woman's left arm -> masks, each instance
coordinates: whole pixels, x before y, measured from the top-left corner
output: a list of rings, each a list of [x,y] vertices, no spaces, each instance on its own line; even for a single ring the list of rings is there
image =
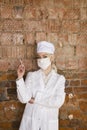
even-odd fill
[[[36,101],[37,104],[42,105],[47,107],[58,108],[59,108],[63,105],[65,98],[66,93],[65,92],[65,77],[63,76],[61,76],[58,84],[56,89],[55,90],[54,94],[50,97],[41,101]]]

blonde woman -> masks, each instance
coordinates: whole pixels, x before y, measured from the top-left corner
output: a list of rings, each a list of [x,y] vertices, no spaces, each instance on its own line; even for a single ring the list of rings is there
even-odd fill
[[[19,130],[58,130],[59,128],[58,118],[59,112],[59,108],[63,105],[65,98],[65,91],[64,93],[65,85],[65,77],[62,75],[58,74],[55,68],[54,67],[54,56],[55,48],[53,44],[49,42],[45,41],[42,41],[37,44],[37,63],[40,69],[36,71],[32,72],[28,72],[28,73],[24,82],[24,80],[23,77],[25,73],[25,67],[23,63],[20,64],[17,71],[18,77],[17,81],[16,79],[17,89],[17,95],[20,102],[26,104],[24,112],[20,126]]]

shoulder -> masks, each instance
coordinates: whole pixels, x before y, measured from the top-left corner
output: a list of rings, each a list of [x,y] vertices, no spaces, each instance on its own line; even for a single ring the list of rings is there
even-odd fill
[[[28,71],[27,76],[31,76],[32,77],[37,76],[40,72],[40,70],[36,70],[36,71],[29,72]]]
[[[65,82],[66,81],[65,76],[58,73],[57,74],[58,80],[60,81],[64,81]]]

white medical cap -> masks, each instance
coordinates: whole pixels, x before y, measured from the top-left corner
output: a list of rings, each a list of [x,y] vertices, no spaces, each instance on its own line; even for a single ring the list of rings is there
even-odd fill
[[[45,41],[40,41],[42,42],[37,43],[37,53],[44,52],[52,54],[54,54],[55,48],[53,44],[49,42]]]

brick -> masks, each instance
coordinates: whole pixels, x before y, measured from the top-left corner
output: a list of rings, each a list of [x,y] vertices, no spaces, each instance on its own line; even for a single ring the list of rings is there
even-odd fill
[[[47,36],[47,41],[49,41],[55,44],[56,43],[58,42],[58,37],[57,33],[48,33]]]
[[[63,45],[61,46],[65,46],[69,44],[68,42],[69,42],[68,38],[69,40],[68,35],[69,34],[64,33],[60,33],[60,31],[58,35],[57,42],[58,42],[60,47],[61,47],[60,43]]]
[[[87,1],[85,0],[74,0],[73,2],[73,6],[78,7],[87,7]]]
[[[35,53],[35,48],[32,46],[28,46],[26,50],[27,52],[27,58],[28,58],[32,59],[30,58],[34,57]]]
[[[87,79],[83,79],[85,80],[81,80],[81,85],[83,86],[87,86]]]
[[[5,20],[3,23],[3,30],[6,31],[12,31],[10,32],[15,31],[22,31],[23,29],[23,22],[20,20]]]
[[[26,56],[26,50],[25,46],[20,47],[22,46],[16,48],[18,49],[16,50],[17,54],[17,58],[25,58]]]
[[[10,6],[1,6],[1,18],[6,18],[4,19],[10,18],[11,20],[12,16],[12,7]]]
[[[7,60],[3,59],[1,59],[0,62],[0,71],[7,71],[8,69],[9,64]]]
[[[3,23],[0,19],[0,31],[2,31],[3,27]]]
[[[71,80],[70,82],[70,86],[80,86],[80,80]]]
[[[80,101],[79,104],[80,109],[85,113],[87,113],[87,102],[83,101]]]
[[[3,33],[1,36],[1,45],[11,45],[12,43],[12,34],[10,33]]]
[[[23,13],[24,11],[24,7],[20,5],[21,6],[14,6],[12,12],[13,17],[17,19],[22,19],[24,15]]]
[[[7,95],[7,88],[4,88],[0,87],[0,101],[5,101],[9,99],[9,97]]]
[[[57,0],[59,1],[55,0],[54,0],[55,4],[55,6],[63,8],[61,7],[65,8],[63,7],[72,7],[73,2],[72,4],[73,1],[71,0]]]
[[[65,65],[65,58],[58,57],[54,59],[56,59],[56,65],[58,69],[62,70],[66,68]]]
[[[26,34],[25,32],[25,43],[29,45],[33,45],[35,42],[35,38],[34,33],[27,32]]]
[[[48,11],[48,19],[57,19],[58,17],[58,9],[56,8],[49,8],[47,9]]]
[[[65,109],[63,108],[64,104],[60,110],[60,119],[64,119],[63,120],[67,118],[67,111],[65,107]]]
[[[11,46],[3,46],[2,49],[2,57],[5,58],[11,58],[12,52],[12,50]]]
[[[14,59],[14,60],[11,59],[11,60],[10,59],[8,60],[9,66],[8,66],[8,70],[12,71],[11,70],[17,70],[18,65],[20,64],[19,59]],[[15,54],[15,53],[14,53]],[[15,55],[14,56],[15,56]]]
[[[77,37],[77,45],[84,46],[86,46],[87,42],[87,34],[78,34]]]
[[[66,58],[73,56],[74,54],[74,48],[69,46],[65,47],[67,46],[63,47],[59,47],[56,51],[56,55],[59,57],[68,57]]]
[[[46,33],[42,32],[37,32],[36,35],[36,42],[45,41],[46,41]]]
[[[87,8],[81,8],[80,10],[81,16],[81,20],[87,20]]]
[[[59,20],[57,20],[51,19],[53,20],[48,20],[47,23],[47,27],[46,28],[47,32],[59,32],[60,30],[61,24]]]
[[[15,80],[16,78],[16,74],[14,73],[7,73],[7,78],[10,82],[10,80]]]
[[[78,60],[75,58],[66,58],[66,69],[78,69]]]
[[[24,43],[24,35],[20,33],[17,33],[13,34],[13,44],[16,45],[23,45]]]
[[[0,45],[0,59],[2,56],[2,47]]]
[[[79,22],[75,20],[76,21],[70,20],[71,21],[67,20],[64,20],[62,24],[62,28],[63,32],[67,33],[65,32],[72,33],[78,33],[80,30],[80,23]]]
[[[0,75],[0,81],[4,81],[7,80],[7,74],[5,73],[1,74]]]
[[[85,46],[76,46],[76,54],[78,57],[82,57],[85,56],[83,57],[87,56],[87,47]]]
[[[77,94],[87,93],[87,87],[75,87],[74,89],[74,93]]]
[[[81,28],[81,32],[86,33],[87,31],[87,21],[85,20],[83,21],[81,21],[80,24]]]
[[[77,34],[69,34],[68,36],[69,44],[71,45],[75,45],[73,46],[77,45]]]
[[[86,70],[87,68],[87,58],[83,58],[85,57],[81,58],[80,56],[78,63],[79,65],[79,69],[82,70]],[[84,52],[83,53],[83,54],[87,52],[85,47],[83,50],[83,48],[81,49],[80,47],[81,51],[79,49],[80,53]],[[86,55],[87,54],[83,55],[86,56]],[[81,55],[81,54],[80,54],[80,55]]]
[[[17,100],[17,93],[16,88],[8,88],[7,91],[7,95],[8,93],[9,100]]]
[[[64,129],[70,130],[74,130],[74,128],[68,128],[70,127],[65,128],[67,127],[61,128],[60,126],[60,130],[66,130]]]
[[[0,128],[1,130],[13,128],[11,126],[11,122],[1,122],[0,124]]]
[[[42,15],[43,16],[40,9],[38,8],[29,8],[29,7],[25,9],[24,14],[25,19],[35,20],[39,20],[42,19]]]
[[[24,31],[33,32],[37,30],[38,29],[36,29],[38,25],[37,21],[32,21],[26,20],[28,21],[25,20],[23,24],[24,30]]]
[[[60,119],[59,122],[60,123],[60,127],[67,127],[69,124],[69,120],[65,119],[65,120]]]
[[[76,9],[74,8],[72,9],[67,9],[65,10],[63,19],[70,19],[71,21],[71,19],[75,20],[80,19],[80,9]]]
[[[25,59],[23,60],[25,67],[25,69],[28,71],[32,70],[33,68],[32,60],[30,59]]]
[[[84,94],[77,94],[77,98],[80,99],[87,100],[87,93],[82,93]]]

